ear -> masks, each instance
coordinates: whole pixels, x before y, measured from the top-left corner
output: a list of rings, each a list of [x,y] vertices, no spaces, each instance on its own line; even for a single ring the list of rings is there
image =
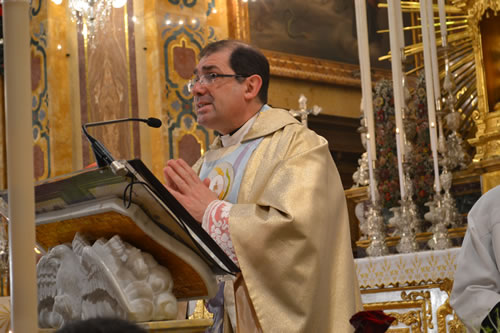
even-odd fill
[[[262,79],[259,75],[255,74],[245,79],[246,88],[244,94],[245,99],[249,100],[253,100],[257,97],[259,92],[262,85]]]

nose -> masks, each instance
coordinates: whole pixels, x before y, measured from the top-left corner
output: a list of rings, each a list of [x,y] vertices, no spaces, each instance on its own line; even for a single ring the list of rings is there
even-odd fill
[[[191,93],[194,95],[203,95],[206,90],[206,85],[199,83],[201,82],[195,82],[191,90]]]

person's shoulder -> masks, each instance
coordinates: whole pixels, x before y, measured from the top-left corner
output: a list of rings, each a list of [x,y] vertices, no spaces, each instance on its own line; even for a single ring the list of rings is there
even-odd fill
[[[489,227],[490,227],[494,224],[500,223],[500,185],[490,190],[481,196],[477,202],[473,206],[469,213],[469,223],[478,223],[481,221],[486,221],[490,224]]]
[[[246,139],[268,136],[272,136],[276,139],[283,140],[291,144],[303,143],[307,146],[311,147],[324,144],[328,144],[326,140],[308,128],[290,114],[290,112],[284,109],[270,107],[260,113]]]
[[[280,136],[281,140],[288,142],[290,146],[294,146],[300,150],[308,150],[317,148],[321,146],[328,147],[328,143],[326,139],[304,125],[300,121],[295,121],[289,123],[282,127],[280,131],[275,134],[278,136]],[[291,118],[295,119],[295,118],[290,115]]]
[[[265,122],[270,125],[274,125],[278,129],[284,126],[295,124],[296,125],[301,125],[300,121],[299,121],[291,115],[289,111],[281,108],[265,107],[262,112],[260,112],[259,116],[259,120]]]
[[[482,195],[472,208],[472,210],[485,207],[485,206],[496,205],[500,206],[499,204],[500,202],[500,185],[491,189]]]

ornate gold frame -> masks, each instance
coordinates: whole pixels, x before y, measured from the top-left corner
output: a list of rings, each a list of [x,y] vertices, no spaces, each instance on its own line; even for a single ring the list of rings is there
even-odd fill
[[[482,40],[479,25],[483,16],[488,9],[490,9],[496,12],[500,11],[500,2],[493,0],[457,0],[457,5],[468,6],[468,22],[472,39],[476,69],[477,103],[477,108],[473,113],[473,118],[477,127],[477,131],[475,137],[469,140],[469,143],[476,147],[476,154],[473,161],[476,165],[479,163],[481,167],[485,167],[489,171],[498,169],[500,165],[496,162],[492,169],[490,165],[483,165],[483,160],[500,155],[500,112],[490,112],[487,97],[484,63],[482,51]]]
[[[409,326],[406,328],[391,328],[386,332],[393,333],[405,333],[426,332],[435,329],[433,322],[433,316],[436,316],[437,328],[438,333],[452,332],[457,333],[465,333],[465,328],[462,322],[458,318],[449,304],[449,297],[451,293],[453,283],[450,279],[446,278],[435,281],[410,282],[403,286],[399,286],[399,284],[374,288],[361,289],[361,294],[392,292],[400,292],[400,300],[383,301],[363,304],[364,310],[383,310],[387,314],[396,318],[396,320],[393,325],[400,323]],[[440,304],[434,304],[438,307],[433,310],[431,298],[430,290],[436,288],[447,293],[448,297],[444,303]],[[452,318],[447,320],[447,315],[452,315]],[[394,312],[394,310],[403,310],[403,312]]]
[[[270,64],[272,75],[331,83],[347,86],[360,86],[360,73],[359,66],[350,64],[331,61],[315,58],[307,57],[267,50],[262,50],[268,59]],[[227,0],[229,33],[230,38],[251,42],[250,37],[248,5],[238,0]],[[382,78],[390,78],[390,71],[381,69],[372,69],[372,81],[375,82]]]
[[[429,328],[434,328],[432,322],[432,308],[429,291],[413,291],[408,293],[405,291],[401,291],[401,301],[392,301],[364,304],[363,306],[365,310],[383,310],[390,316],[396,318],[393,326],[400,323],[410,327],[412,332],[427,332]],[[408,310],[403,313],[394,312],[390,312],[390,310]],[[394,329],[389,332],[393,332],[397,329]]]

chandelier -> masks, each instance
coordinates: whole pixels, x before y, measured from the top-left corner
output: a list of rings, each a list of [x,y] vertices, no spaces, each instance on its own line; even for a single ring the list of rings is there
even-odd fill
[[[92,39],[97,31],[102,29],[109,18],[112,8],[122,8],[127,2],[127,0],[67,0],[69,9],[71,13],[73,22],[74,21],[83,23],[83,33],[85,37]],[[63,0],[52,0],[55,4],[60,5]]]

